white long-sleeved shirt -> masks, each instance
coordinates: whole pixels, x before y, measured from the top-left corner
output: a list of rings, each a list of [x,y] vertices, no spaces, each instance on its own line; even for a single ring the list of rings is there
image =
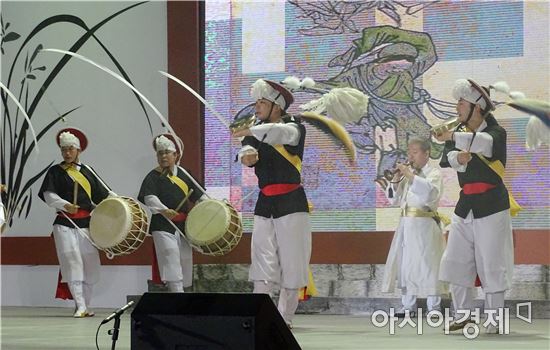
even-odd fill
[[[294,123],[266,123],[251,127],[250,130],[252,134],[257,140],[273,145],[289,145],[294,146],[298,145],[300,138],[300,131],[298,125]],[[240,149],[238,157],[240,161],[243,155],[257,151],[255,148],[249,145],[245,145]]]
[[[392,205],[398,205],[402,208],[409,207],[419,208],[425,210],[429,209],[433,211],[437,210],[442,193],[442,178],[441,173],[438,169],[434,168],[427,163],[416,176],[410,181],[405,179],[397,185],[390,183],[385,192],[387,197]],[[394,195],[390,197],[390,187]]]
[[[475,138],[474,133],[470,132],[455,132],[454,135],[455,147],[461,150],[466,151],[473,153],[479,153],[487,157],[492,157],[492,153],[493,139],[491,135],[482,131],[488,126],[485,119],[476,130]]]
[[[463,151],[468,151],[472,153],[479,153],[486,157],[492,157],[493,138],[490,134],[482,132],[487,126],[485,119],[477,129],[475,135],[471,132],[454,132],[455,147]],[[458,172],[465,172],[467,168],[467,164],[460,164],[458,161],[458,157],[459,151],[454,150],[447,153],[447,158],[449,163],[454,170]]]

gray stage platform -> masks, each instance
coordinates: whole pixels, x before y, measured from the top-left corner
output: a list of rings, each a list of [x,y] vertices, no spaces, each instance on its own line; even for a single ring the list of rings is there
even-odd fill
[[[368,315],[345,316],[341,315],[297,315],[295,321],[294,335],[304,350],[403,349],[530,349],[550,349],[550,319],[534,319],[532,324],[513,318],[510,323],[510,335],[492,335],[480,334],[476,339],[468,340],[461,333],[445,335],[442,327],[432,328],[423,322],[423,334],[417,335],[417,328],[406,326],[402,328],[396,327],[394,335],[390,335],[389,327],[375,327]],[[3,307],[1,317],[1,350],[68,350],[95,349],[95,333],[99,324],[112,310],[96,310],[97,315],[91,318],[75,319],[71,317],[73,309],[67,308],[41,308]],[[130,312],[122,316],[120,337],[116,348],[120,350],[130,350]],[[111,340],[107,332],[111,323],[102,327],[99,334],[99,349],[111,349]]]

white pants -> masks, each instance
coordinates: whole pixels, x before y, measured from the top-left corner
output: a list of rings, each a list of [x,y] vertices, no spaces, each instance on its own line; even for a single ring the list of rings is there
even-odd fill
[[[441,262],[439,279],[463,287],[473,287],[476,276],[478,274],[485,293],[493,293],[505,291],[511,287],[514,264],[514,253],[511,220],[509,210],[505,210],[483,218],[474,219],[471,211],[465,219],[453,215],[447,246]]]
[[[451,284],[451,290],[454,310],[464,310],[473,310],[474,289],[470,287],[465,287],[457,285]],[[486,310],[497,310],[504,307],[504,290],[499,292],[489,293],[485,293],[484,308]]]
[[[401,298],[402,302],[402,311],[407,310],[416,311],[417,307],[417,296],[413,295],[403,294]],[[428,312],[434,310],[441,311],[441,296],[437,295],[429,295],[427,298],[427,306]]]
[[[293,289],[281,288],[279,295],[278,310],[281,315],[287,323],[291,323],[299,303],[299,289]],[[271,297],[273,290],[275,286],[272,282],[264,281],[254,281],[254,293],[267,294]]]
[[[152,234],[154,242],[156,255],[158,263],[161,280],[165,282],[183,282],[183,287],[189,287],[192,285],[193,271],[193,256],[191,247],[179,233],[172,234],[164,231],[153,231]],[[176,283],[168,283],[169,287],[171,285],[176,286],[180,284]]]
[[[249,281],[266,281],[281,285],[284,289],[298,289],[307,285],[308,279],[308,268],[311,252],[311,230],[309,213],[294,213],[276,219],[254,216],[254,224],[251,247],[251,265],[249,275]]]
[[[56,250],[60,266],[63,282],[71,282],[80,281],[88,285],[92,285],[98,282],[100,271],[100,263],[99,254],[96,248],[74,228],[60,225],[53,225],[53,232]],[[82,231],[89,236],[89,230],[83,227]]]

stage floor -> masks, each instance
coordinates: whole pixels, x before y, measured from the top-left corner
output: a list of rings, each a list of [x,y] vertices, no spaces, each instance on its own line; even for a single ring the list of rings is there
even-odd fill
[[[464,337],[462,333],[445,335],[442,326],[435,328],[429,327],[424,318],[422,334],[417,334],[418,329],[407,325],[402,328],[396,326],[394,335],[390,334],[389,326],[379,328],[373,325],[370,316],[304,315],[297,315],[294,324],[293,333],[303,350],[404,349],[498,349],[550,349],[550,319],[534,319],[532,325],[515,318],[510,321],[510,335],[486,335],[482,330],[477,338],[470,340]],[[109,309],[96,310],[96,317],[75,320],[71,316],[72,309],[58,308],[1,307],[1,350],[8,350],[47,350],[51,349],[64,350],[95,349],[95,336],[97,328],[102,319],[113,311]],[[116,349],[123,350],[130,350],[130,312],[122,315],[121,330]],[[106,333],[113,323],[111,322],[100,328],[98,340],[100,349],[111,349],[111,336]]]

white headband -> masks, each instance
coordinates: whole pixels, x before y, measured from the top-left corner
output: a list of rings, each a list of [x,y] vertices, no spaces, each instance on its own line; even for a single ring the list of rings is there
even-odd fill
[[[60,147],[67,147],[72,146],[78,149],[81,149],[80,142],[80,141],[76,136],[69,132],[62,132],[59,136],[59,143]]]
[[[167,151],[176,152],[176,145],[169,139],[163,135],[160,136],[155,139],[156,149],[156,151]]]
[[[288,106],[283,95],[278,91],[271,86],[262,79],[258,79],[251,87],[250,93],[253,99],[258,100],[263,98],[272,102],[278,105],[281,109],[286,110]]]
[[[482,96],[480,92],[473,87],[468,80],[464,79],[460,79],[455,82],[452,94],[454,99],[458,100],[463,99],[473,104],[478,104],[484,111],[487,105],[485,100]]]

